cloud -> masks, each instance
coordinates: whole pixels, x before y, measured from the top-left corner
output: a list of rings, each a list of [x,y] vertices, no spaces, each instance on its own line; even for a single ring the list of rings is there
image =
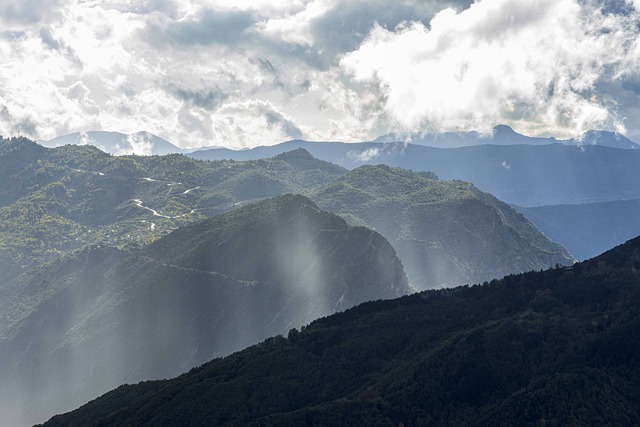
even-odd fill
[[[339,53],[348,52],[357,48],[375,24],[383,28],[393,28],[404,22],[411,21],[427,23],[434,14],[445,7],[466,8],[473,2],[469,0],[449,1],[438,0],[427,2],[413,1],[395,2],[392,8],[387,1],[377,0],[356,0],[352,1],[332,1],[332,8],[309,24],[317,47],[333,56]]]
[[[62,0],[49,0],[45,2],[41,0],[22,0],[18,1],[12,0],[0,0],[0,22],[7,26],[13,27],[20,26],[28,26],[41,23],[45,23],[59,19],[63,10],[67,5],[68,1]]]
[[[151,21],[142,34],[145,39],[157,45],[166,43],[179,46],[221,44],[229,44],[243,38],[247,29],[255,23],[257,19],[251,11],[239,11],[233,10],[225,11],[205,9],[198,12],[195,16],[176,20],[169,20],[160,18],[156,21]]]
[[[177,98],[181,100],[186,101],[196,106],[210,111],[215,109],[229,96],[218,88],[207,88],[199,90],[184,89],[171,85],[168,90]]]
[[[92,145],[96,142],[85,132],[81,132],[78,137],[78,144],[81,145]],[[102,150],[105,151],[107,150]]]
[[[256,146],[260,140],[275,141],[281,142],[285,140],[303,138],[307,132],[296,125],[291,118],[281,112],[270,102],[255,100],[242,101],[244,102],[229,103],[220,109],[213,121],[214,135],[214,145],[234,145],[240,148]]]
[[[368,162],[373,159],[379,156],[380,152],[380,149],[376,147],[370,148],[362,151],[362,152],[349,151],[347,154],[348,157],[357,161],[364,163]]]
[[[149,135],[145,133],[138,133],[136,134],[131,134],[127,136],[126,141],[127,145],[120,147],[120,152],[116,154],[119,154],[152,155],[153,143]]]
[[[514,124],[517,129],[551,133],[576,132],[590,128],[620,126],[621,119],[604,95],[596,92],[596,84],[601,80],[616,80],[633,61],[628,53],[637,39],[636,14],[616,16],[605,14],[588,3],[583,5],[571,0],[529,2],[525,0],[483,0],[464,10],[445,9],[436,15],[427,26],[420,22],[405,23],[392,30],[377,25],[369,33],[365,41],[355,50],[342,58],[340,66],[354,82],[377,84],[380,99],[389,115],[400,130],[463,130],[474,129],[488,132],[495,125],[501,123]]]
[[[178,12],[179,8],[176,1],[172,0],[101,0],[100,6],[106,10],[112,9],[124,13],[131,13],[145,15],[155,13],[161,13],[170,16],[175,16]]]
[[[293,138],[354,141],[367,140],[395,131],[490,130],[494,124],[507,123],[520,132],[570,137],[589,127],[600,127],[640,136],[640,49],[638,23],[639,0],[569,0],[529,2],[522,0],[403,0],[392,5],[381,0],[130,0],[27,0],[20,2],[0,0],[0,106],[7,112],[0,115],[0,133],[8,136],[23,133],[42,140],[68,133],[102,129],[131,134],[144,129],[189,149],[212,144],[237,148],[276,143]]]
[[[265,115],[266,122],[269,127],[282,129],[281,130],[288,138],[299,139],[303,137],[303,133],[300,128],[295,125],[291,119],[287,118],[281,113],[270,108],[263,110],[264,117]]]

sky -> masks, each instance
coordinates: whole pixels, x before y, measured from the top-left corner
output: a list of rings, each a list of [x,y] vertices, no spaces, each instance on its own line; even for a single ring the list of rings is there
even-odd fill
[[[102,130],[130,133],[146,130],[182,147],[223,146],[237,149],[298,139],[342,141],[365,141],[390,132],[490,131],[495,125],[506,124],[529,136],[573,137],[589,129],[616,130],[640,142],[640,0],[399,0],[392,2],[380,0],[234,0],[0,0],[0,136],[22,135],[40,141],[75,132]]]

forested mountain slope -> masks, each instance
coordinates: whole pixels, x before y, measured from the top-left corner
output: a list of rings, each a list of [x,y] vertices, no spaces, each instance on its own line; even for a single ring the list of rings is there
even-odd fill
[[[640,293],[640,237],[594,259],[568,267],[514,275],[479,286],[425,292],[394,300],[371,302],[314,322],[301,331],[290,331],[288,338],[276,337],[228,357],[212,361],[175,379],[122,386],[73,412],[52,418],[46,426],[169,425],[386,425],[390,426],[447,425],[612,425],[631,426],[640,423]]]
[[[434,174],[418,173],[383,165],[359,167],[310,193],[310,197],[324,209],[338,214],[354,224],[367,226],[381,233],[396,249],[411,283],[419,290],[476,283],[514,273],[548,268],[557,265],[571,265],[574,260],[562,246],[552,242],[529,221],[509,206],[466,182],[438,180]]]
[[[56,258],[66,252],[92,244],[106,244],[123,248],[141,246],[181,226],[228,210],[244,203],[288,193],[299,193],[330,181],[346,172],[343,168],[314,158],[307,153],[285,153],[274,158],[247,162],[223,161],[215,162],[199,161],[180,155],[156,156],[112,156],[90,146],[66,146],[48,149],[24,138],[0,139],[0,181],[4,183],[0,190],[0,284],[31,267]]]

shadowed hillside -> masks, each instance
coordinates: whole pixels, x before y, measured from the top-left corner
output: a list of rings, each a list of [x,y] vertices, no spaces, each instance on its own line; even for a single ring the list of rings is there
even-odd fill
[[[480,286],[426,292],[390,301],[371,302],[312,323],[301,331],[292,330],[287,338],[275,337],[226,358],[213,361],[172,380],[122,386],[71,413],[51,419],[45,426],[92,425],[294,425],[469,425],[637,425],[640,421],[640,298],[640,237],[591,260],[564,268],[515,275]]]
[[[339,217],[322,211],[305,197],[288,195],[247,206],[179,229],[142,250],[126,252],[106,247],[91,247],[20,276],[0,290],[0,412],[19,420],[33,422],[82,403],[122,383],[173,376],[213,358],[226,355],[271,336],[305,324],[317,318],[372,299],[391,298],[407,294],[409,289],[403,269],[390,244],[377,233],[362,227],[350,227]]]
[[[438,180],[435,175],[424,175],[406,170],[380,165],[360,167],[309,194],[322,208],[340,215],[354,224],[370,227],[383,234],[396,249],[411,283],[419,290],[476,283],[502,277],[507,274],[548,268],[557,265],[570,265],[574,260],[562,246],[552,242],[537,230],[535,226],[511,207],[466,182]]]

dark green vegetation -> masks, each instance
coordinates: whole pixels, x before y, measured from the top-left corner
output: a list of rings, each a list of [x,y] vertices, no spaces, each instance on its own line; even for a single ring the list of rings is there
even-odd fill
[[[275,334],[280,334],[320,317],[372,299],[397,297],[409,293],[407,279],[391,245],[381,235],[362,227],[352,227],[335,215],[324,212],[303,196],[287,195],[254,204],[178,229],[145,248],[128,252],[106,247],[90,247],[22,275],[0,288],[0,412],[33,422],[78,405],[122,383],[173,376],[213,358],[239,350]]]
[[[304,152],[285,153],[274,158],[247,162],[223,161],[216,162],[198,161],[181,155],[157,156],[111,156],[91,146],[69,146],[47,149],[24,138],[0,140],[0,200],[0,284],[31,267],[56,258],[62,254],[92,244],[106,244],[124,249],[143,245],[178,227],[230,209],[236,205],[288,193],[299,193],[330,181],[346,172],[343,168],[316,159]]]
[[[393,300],[366,303],[345,312],[315,321],[301,331],[292,330],[287,338],[275,337],[226,358],[215,360],[172,380],[122,386],[71,413],[52,418],[46,426],[167,425],[386,425],[390,426],[441,425],[617,425],[639,425],[640,417],[640,237],[587,262],[552,270],[514,275],[485,285],[427,292]]]
[[[581,203],[640,198],[640,149],[619,149],[595,145],[569,146],[561,144],[529,145],[485,145],[448,149],[444,149],[401,143],[356,143],[290,141],[276,146],[255,148],[243,151],[216,149],[198,151],[188,155],[200,159],[226,159],[247,160],[271,156],[297,148],[304,148],[316,157],[350,169],[366,164],[383,164],[418,171],[433,171],[443,180],[464,180],[508,203],[527,207],[556,204]]]
[[[387,238],[397,251],[411,284],[419,290],[476,283],[502,277],[508,274],[548,268],[557,265],[570,265],[575,261],[561,245],[552,242],[537,230],[534,225],[512,208],[489,194],[481,192],[471,184],[460,181],[440,181],[433,175],[422,175],[408,170],[379,166],[362,166],[310,193],[310,197],[323,209],[336,213],[351,223],[373,228]]]
[[[569,205],[544,206],[529,208],[516,207],[516,209],[534,222],[538,228],[554,241],[559,242],[567,248],[573,256],[580,260],[588,259],[600,253],[640,234],[640,199],[596,203]]]

